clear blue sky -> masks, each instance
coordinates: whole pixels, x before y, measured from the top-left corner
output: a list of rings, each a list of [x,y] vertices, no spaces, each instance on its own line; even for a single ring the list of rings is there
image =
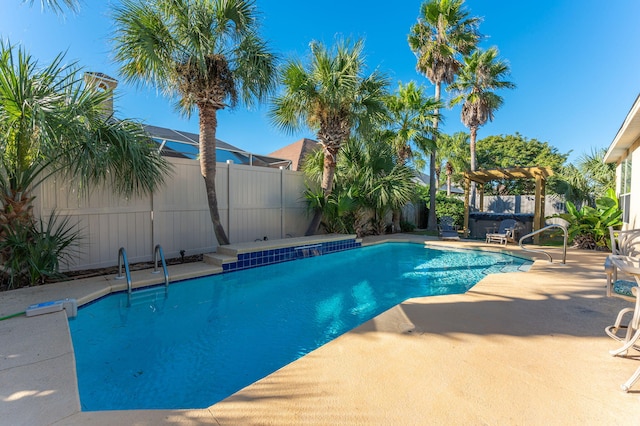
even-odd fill
[[[480,129],[478,137],[519,132],[526,137],[548,142],[562,153],[573,151],[570,160],[599,147],[608,147],[640,90],[640,0],[615,0],[608,3],[594,0],[467,0],[466,4],[471,14],[483,18],[480,31],[489,38],[482,43],[484,48],[495,44],[512,68],[511,80],[517,85],[517,89],[503,91],[504,105],[496,114],[495,120]],[[258,0],[257,5],[262,15],[262,34],[282,58],[307,55],[309,41],[316,39],[331,44],[335,35],[365,38],[368,66],[386,72],[393,82],[415,80],[433,93],[433,85],[415,71],[415,59],[406,41],[410,27],[418,17],[420,1],[396,0],[392,2],[375,0],[325,0],[321,2],[306,2],[298,0]],[[110,5],[117,0],[83,0],[78,15],[57,16],[50,11],[41,12],[38,1],[31,7],[20,0],[3,0],[0,15],[0,37],[14,44],[20,43],[44,65],[60,52],[65,51],[67,61],[76,60],[86,70],[105,73],[120,80],[109,42],[112,29]],[[271,126],[266,117],[267,107],[262,107],[249,112],[242,107],[219,113],[217,138],[257,154],[267,154],[302,137],[314,138],[313,133],[285,134]],[[139,119],[149,124],[194,132],[198,131],[197,116],[188,121],[172,109],[173,102],[153,91],[120,82],[115,106],[119,116]],[[459,109],[445,111],[444,132],[451,133],[465,129],[460,122]]]

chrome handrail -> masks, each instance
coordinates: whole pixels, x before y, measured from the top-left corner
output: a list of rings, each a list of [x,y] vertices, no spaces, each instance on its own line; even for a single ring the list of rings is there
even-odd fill
[[[126,252],[125,247],[120,247],[118,254],[118,275],[116,275],[115,279],[120,280],[126,277],[127,281],[128,304],[130,304],[132,289],[132,284],[130,271]],[[124,263],[125,276],[122,275],[122,269]]]
[[[156,274],[160,272],[158,269],[158,263],[159,257],[161,262],[164,274],[165,288],[168,293],[169,280],[169,276],[167,267],[162,247],[159,244],[154,247],[154,269],[152,273]]]
[[[565,264],[566,262],[566,255],[568,239],[568,232],[566,227],[562,225],[558,224],[551,224],[530,233],[520,238],[518,244],[521,249],[525,251],[541,253],[545,255],[549,258],[549,262],[553,262],[551,255],[545,251],[528,248],[525,248],[522,241],[551,228],[558,228],[562,229],[564,234],[563,249],[563,256],[562,263]]]

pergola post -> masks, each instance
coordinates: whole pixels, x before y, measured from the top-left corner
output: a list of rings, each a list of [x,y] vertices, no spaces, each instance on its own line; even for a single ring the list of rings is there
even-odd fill
[[[468,238],[469,234],[469,215],[470,207],[469,209],[470,199],[470,179],[467,177],[465,177],[464,194],[464,219],[463,232],[464,238]]]
[[[479,188],[479,211],[482,212],[484,211],[484,186],[486,185],[478,183],[475,188]]]
[[[536,175],[535,180],[535,187],[534,218],[532,226],[532,231],[538,230],[542,228],[544,224],[544,214],[545,192],[545,182],[541,175]],[[534,244],[539,244],[540,240],[540,233],[533,236]]]

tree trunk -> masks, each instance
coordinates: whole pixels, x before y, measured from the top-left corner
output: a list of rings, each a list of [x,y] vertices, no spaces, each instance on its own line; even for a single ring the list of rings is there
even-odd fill
[[[476,140],[478,127],[474,126],[470,126],[470,167],[472,172],[476,172]],[[471,200],[470,203],[471,206],[475,207],[476,199],[476,182],[472,181],[470,187]]]
[[[394,209],[392,212],[392,233],[396,233],[401,232],[401,210],[399,209]]]
[[[453,173],[453,167],[449,161],[447,161],[445,168],[446,176],[447,176],[446,180],[447,194],[448,198],[451,194],[451,177]]]
[[[429,191],[430,197],[427,229],[433,231],[437,230],[436,207],[437,181],[436,183],[436,150],[435,146],[430,155],[430,186]],[[435,87],[435,96],[436,102],[440,100],[441,83],[439,81]],[[437,117],[434,121],[434,128],[436,135],[438,128],[438,121]],[[437,146],[437,136],[434,135],[434,142]],[[434,112],[436,115],[440,112],[438,108]]]
[[[323,169],[322,187],[325,200],[328,198],[332,191],[333,182],[335,173],[336,161],[336,157],[339,149],[339,145],[336,149],[333,146],[329,147],[325,147]],[[305,234],[307,236],[314,235],[317,231],[321,222],[322,216],[322,210],[316,210],[309,226]]]
[[[322,211],[319,209],[314,212],[314,215],[310,224],[306,232],[305,231],[305,236],[309,236],[314,235],[317,231],[321,222],[322,216]]]
[[[229,240],[221,223],[218,208],[217,196],[215,184],[216,166],[216,139],[217,117],[217,109],[209,103],[203,103],[198,105],[200,114],[199,127],[199,137],[200,159],[201,173],[204,179],[210,213],[215,235],[219,245],[229,245]]]

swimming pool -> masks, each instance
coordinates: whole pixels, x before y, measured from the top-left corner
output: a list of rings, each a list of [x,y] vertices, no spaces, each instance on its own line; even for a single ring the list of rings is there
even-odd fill
[[[464,293],[487,274],[525,270],[532,263],[524,259],[497,253],[475,251],[426,248],[418,244],[390,243],[225,274],[194,279],[172,284],[166,298],[164,286],[134,293],[131,307],[127,307],[127,295],[122,293],[111,295],[80,309],[77,318],[69,320],[74,349],[82,410],[205,408],[221,400],[411,297]]]

